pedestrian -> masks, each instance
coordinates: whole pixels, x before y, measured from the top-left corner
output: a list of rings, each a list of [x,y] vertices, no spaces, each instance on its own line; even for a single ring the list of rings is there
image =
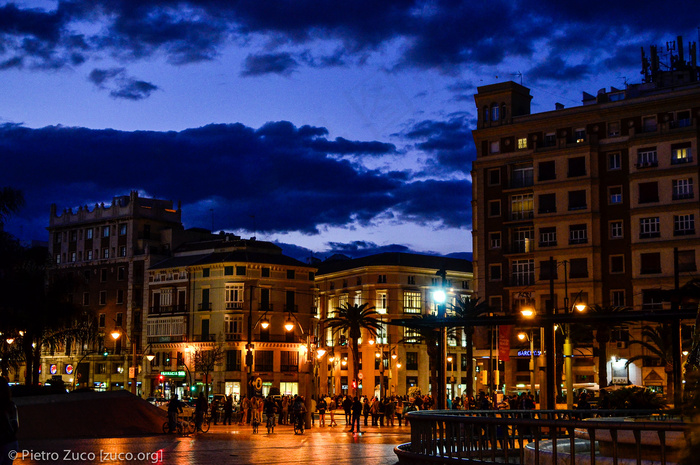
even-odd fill
[[[398,420],[398,426],[401,427],[402,425],[402,421],[404,413],[404,402],[402,397],[398,395],[396,402],[396,404],[395,413]]]
[[[250,399],[246,395],[241,403],[241,408],[243,412],[241,416],[241,420],[239,424],[243,425],[244,424],[248,424],[248,412],[250,409]]]
[[[215,397],[210,404],[211,412],[211,417],[213,420],[213,424],[215,425],[217,424],[218,416],[219,403],[217,399]]]
[[[311,425],[314,426],[314,417],[317,407],[317,403],[314,397],[315,396],[311,396],[309,403],[309,408],[311,419]]]
[[[226,400],[224,406],[224,417],[223,424],[226,425],[226,424],[231,425],[232,421],[233,407],[233,399],[232,394],[229,394],[226,398]]]
[[[351,424],[351,412],[353,400],[351,399],[349,395],[346,395],[345,398],[342,403],[342,407],[344,411],[345,414],[346,424],[347,425]]]
[[[379,401],[375,395],[372,400],[370,407],[370,413],[372,417],[372,426],[378,426],[379,405]]]
[[[19,448],[17,438],[17,434],[19,426],[18,411],[16,406],[11,398],[11,391],[8,381],[4,378],[0,377],[0,415],[0,455],[0,465],[11,465],[16,456]]]
[[[208,404],[207,400],[204,396],[204,392],[200,392],[195,405],[195,425],[197,431],[202,431],[201,427],[204,420],[204,416],[208,409]]]
[[[286,425],[288,424],[289,412],[289,396],[284,396],[282,400],[282,406],[280,418],[280,424]]]
[[[369,400],[367,396],[364,396],[363,409],[364,422],[364,426],[368,426],[368,418],[370,414],[370,405]]]
[[[396,404],[393,397],[387,398],[387,402],[385,405],[385,414],[387,422],[387,426],[394,426],[394,418],[395,414]]]
[[[351,423],[351,428],[350,432],[355,432],[355,424],[357,429],[356,428],[357,433],[360,433],[360,420],[362,412],[362,404],[357,396],[356,396],[352,402],[351,407],[351,416],[352,414]]]
[[[386,404],[388,400],[385,396],[385,398],[378,402],[378,412],[379,426],[383,427],[384,425],[384,421],[386,409]]]
[[[169,430],[172,434],[176,432],[177,424],[177,420],[178,412],[181,413],[183,412],[182,404],[179,400],[177,394],[173,394],[173,395],[168,405],[167,414],[168,412],[168,422]]]
[[[271,422],[272,427],[274,427],[275,416],[277,411],[277,407],[275,402],[272,396],[269,394],[264,403],[263,408],[264,413],[268,422]],[[270,432],[270,428],[268,425],[268,432]],[[270,425],[270,423],[266,424]]]
[[[330,402],[328,408],[328,410],[330,414],[330,425],[328,426],[337,426],[337,423],[336,423],[334,418],[337,407],[336,399],[333,397]]]
[[[327,407],[327,403],[325,399],[321,396],[316,407],[317,407],[319,415],[319,423],[320,427],[325,427],[325,416]]]

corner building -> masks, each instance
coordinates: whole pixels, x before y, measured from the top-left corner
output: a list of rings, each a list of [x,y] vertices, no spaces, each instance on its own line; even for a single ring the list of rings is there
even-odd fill
[[[512,81],[480,87],[474,99],[479,113],[477,129],[472,131],[478,155],[472,167],[474,264],[477,293],[502,314],[513,314],[528,300],[541,312],[551,298],[560,313],[577,302],[607,306],[626,306],[638,310],[660,310],[671,309],[663,291],[673,289],[676,269],[682,286],[696,274],[700,240],[694,221],[700,214],[697,190],[699,174],[697,158],[700,110],[700,86],[693,45],[690,63],[675,57],[671,71],[660,71],[653,47],[651,70],[645,62],[645,82],[621,89],[600,90],[596,96],[584,93],[582,106],[567,109],[558,104],[554,111],[530,114],[531,90]],[[665,385],[663,367],[643,366],[638,362],[624,376],[635,385]],[[627,343],[638,324],[614,331],[608,353],[624,359],[630,355]],[[587,369],[575,360],[575,384],[591,383],[593,359]],[[528,374],[513,367],[527,367],[527,363],[515,364],[505,377],[511,385]],[[592,340],[576,341],[586,357],[592,357]],[[550,296],[550,277],[554,282],[554,296]]]

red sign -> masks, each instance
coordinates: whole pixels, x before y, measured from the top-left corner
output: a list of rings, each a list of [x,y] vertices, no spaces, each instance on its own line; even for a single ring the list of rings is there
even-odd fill
[[[66,374],[70,375],[73,374],[74,367],[71,365],[69,364],[65,366],[65,370]]]
[[[50,367],[50,374],[54,375],[58,373],[58,370],[57,365],[53,364],[51,364]]]
[[[510,361],[510,342],[512,329],[513,325],[500,325],[499,328],[498,347],[499,355],[499,359],[503,361]]]

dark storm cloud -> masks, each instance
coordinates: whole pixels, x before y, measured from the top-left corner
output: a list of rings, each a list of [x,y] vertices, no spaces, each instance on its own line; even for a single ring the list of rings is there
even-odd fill
[[[605,50],[609,56],[618,46],[636,50],[650,40],[666,40],[685,31],[694,31],[700,12],[700,2],[664,8],[651,1],[588,2],[584,5],[540,0],[495,0],[491,2],[460,0],[395,0],[391,1],[359,0],[351,2],[319,2],[315,0],[263,0],[251,1],[207,0],[73,0],[60,2],[54,11],[22,7],[12,3],[0,7],[0,59],[11,68],[21,62],[25,68],[54,69],[69,66],[78,66],[90,57],[102,58],[111,54],[127,61],[163,54],[171,63],[179,65],[215,59],[224,46],[251,44],[251,39],[262,38],[262,49],[253,50],[243,64],[242,75],[257,76],[273,73],[286,75],[301,65],[317,67],[364,63],[370,52],[381,50],[389,43],[402,46],[393,66],[426,68],[457,74],[467,65],[501,65],[507,57],[521,57],[532,63],[534,76],[543,76],[557,59],[570,64],[560,73],[566,80],[579,71],[584,73],[603,69],[607,66],[605,53],[587,55],[584,67],[567,59],[573,52]],[[343,44],[328,54],[310,52],[312,44],[322,39]]]
[[[447,199],[458,191],[452,182],[412,183],[404,172],[383,173],[360,168],[346,161],[332,158],[327,154],[348,153],[349,147],[356,147],[358,157],[369,151],[363,144],[390,152],[395,149],[390,144],[326,139],[327,129],[308,126],[297,127],[288,122],[273,122],[256,129],[239,124],[214,125],[174,132],[98,130],[56,126],[32,129],[15,124],[0,125],[0,151],[3,155],[3,168],[0,172],[0,186],[12,186],[22,190],[28,199],[21,221],[43,238],[50,202],[58,205],[59,209],[89,204],[91,209],[96,201],[110,202],[112,197],[137,189],[159,198],[182,201],[186,226],[207,226],[211,224],[210,209],[215,212],[217,229],[244,229],[270,233],[293,231],[316,234],[320,225],[341,226],[370,224],[375,219],[392,214],[395,220],[422,223],[433,220],[446,224],[465,226],[469,216],[464,216],[470,201],[462,197],[468,186],[459,191],[460,199]],[[119,70],[94,70],[92,80],[101,85],[119,75]],[[461,223],[455,215],[462,215]]]
[[[288,53],[276,53],[274,54],[248,55],[244,63],[244,67],[241,73],[242,76],[258,76],[268,74],[277,74],[285,76],[289,76],[297,68],[298,64],[296,60]]]
[[[550,80],[564,83],[568,81],[575,81],[587,77],[592,70],[588,64],[567,65],[561,57],[554,57],[530,69],[528,73],[528,78],[536,80]]]
[[[416,148],[435,157],[428,160],[428,166],[430,170],[438,170],[446,172],[460,172],[468,174],[471,168],[470,162],[475,159],[475,150],[471,130],[474,126],[473,121],[469,121],[465,114],[452,115],[449,119],[444,121],[432,120],[425,120],[417,123],[400,135],[414,142]]]
[[[110,89],[110,96],[116,99],[139,100],[149,97],[152,92],[158,90],[158,87],[153,84],[139,80],[127,75],[125,68],[113,68],[109,69],[95,69],[89,74],[88,79],[100,89]]]

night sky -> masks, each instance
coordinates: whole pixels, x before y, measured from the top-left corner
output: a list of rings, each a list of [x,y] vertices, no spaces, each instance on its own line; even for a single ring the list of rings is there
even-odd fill
[[[50,203],[61,209],[104,202],[135,189],[145,196],[182,201],[184,227],[206,227],[298,246],[285,248],[291,255],[324,257],[337,252],[355,256],[389,250],[446,254],[471,251],[471,161],[476,156],[470,131],[475,127],[474,95],[477,86],[512,80],[531,88],[534,112],[553,111],[555,102],[579,107],[582,93],[640,82],[640,48],[658,45],[664,63],[667,43],[683,35],[685,44],[698,38],[700,2],[617,1],[561,2],[549,1],[458,1],[184,0],[78,0],[0,2],[0,185],[22,189],[28,203],[5,227],[22,239],[46,240]]]

